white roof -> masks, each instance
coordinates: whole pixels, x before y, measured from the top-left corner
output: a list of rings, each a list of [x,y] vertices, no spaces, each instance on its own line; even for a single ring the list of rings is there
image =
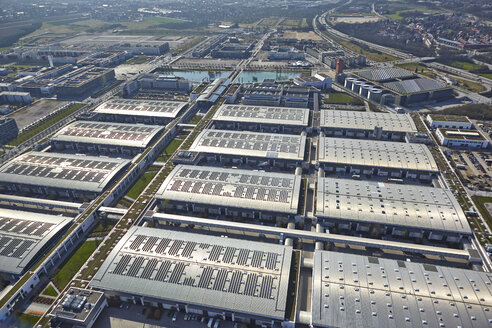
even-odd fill
[[[107,257],[90,283],[91,287],[137,295],[152,299],[186,303],[193,307],[206,308],[221,311],[228,311],[283,320],[285,313],[292,247],[231,238],[222,238],[208,235],[133,226],[122,238]]]
[[[266,106],[237,105],[231,104],[224,104],[217,110],[213,118],[214,121],[232,121],[252,123],[275,124],[303,126],[307,126],[309,118],[309,109],[305,108],[272,107]]]
[[[197,152],[222,154],[242,156],[260,157],[278,159],[298,160],[300,161],[304,159],[304,155],[306,143],[306,137],[304,136],[264,133],[237,131],[216,130],[204,129],[196,138],[189,150]]]
[[[347,111],[341,110],[321,110],[320,123],[321,128],[343,129],[362,130],[373,130],[377,127],[381,127],[383,131],[400,132],[417,132],[416,126],[413,120],[409,114],[378,113],[372,112]]]
[[[221,206],[286,213],[296,215],[298,207],[301,179],[300,175],[245,170],[183,165],[178,165],[167,177],[157,193],[156,198],[161,199],[186,202],[197,204],[204,204],[214,206]]]
[[[390,142],[382,141],[319,137],[319,163],[327,163],[340,164],[382,168],[438,172],[438,167],[432,155],[427,147],[422,144]]]
[[[162,126],[153,126],[138,124],[132,124],[114,123],[87,121],[76,121],[63,128],[52,137],[52,140],[65,142],[97,144],[122,146],[142,148],[146,148],[158,133],[165,128]]]
[[[492,323],[492,286],[490,273],[402,261],[327,251],[316,251],[314,257],[312,300],[312,324],[316,327],[366,327],[370,328],[391,327],[489,327]]]
[[[122,170],[130,163],[130,161],[121,159],[56,153],[36,152],[32,151],[19,156],[8,162],[0,168],[0,183],[7,183],[33,185],[46,187],[63,188],[71,190],[80,190],[96,192],[102,192],[110,181]]]
[[[149,100],[126,99],[114,98],[98,106],[94,111],[95,113],[99,113],[119,115],[146,116],[169,118],[174,119],[182,109],[186,106],[186,102],[169,101]]]
[[[360,222],[400,226],[454,233],[472,234],[468,221],[459,204],[450,190],[423,186],[390,184],[377,182],[329,178],[318,178],[317,200],[316,207],[316,215],[321,218],[330,218],[338,220],[346,220],[350,222]]]

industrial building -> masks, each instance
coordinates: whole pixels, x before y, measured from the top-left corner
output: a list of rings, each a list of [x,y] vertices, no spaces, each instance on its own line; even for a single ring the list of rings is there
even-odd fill
[[[438,167],[430,151],[425,144],[421,144],[397,143],[384,141],[362,140],[338,138],[331,138],[320,136],[318,148],[318,162],[320,167],[324,169],[326,174],[348,175],[379,176],[399,179],[404,178],[427,180],[431,179],[437,175],[439,171]]]
[[[301,108],[313,107],[313,98],[318,96],[319,90],[311,87],[304,87],[300,86],[276,84],[276,83],[263,82],[258,84],[246,84],[241,86],[238,92],[237,98],[242,98],[242,103],[246,105],[265,106],[277,106]]]
[[[344,83],[345,88],[349,89],[363,97],[382,104],[408,105],[428,101],[439,101],[453,97],[453,89],[442,83],[435,80],[419,76],[409,71],[398,68],[384,68],[382,69],[374,69],[356,72],[353,76],[345,78]]]
[[[305,53],[301,52],[294,48],[288,48],[280,47],[274,50],[273,50],[268,53],[268,60],[305,60]]]
[[[0,93],[0,104],[8,104],[25,105],[29,104],[33,102],[31,95],[27,92],[26,92],[4,91]]]
[[[471,121],[466,116],[452,115],[427,114],[426,120],[429,124],[431,128],[457,129],[463,130],[464,129],[472,129],[473,125]]]
[[[177,76],[171,75],[158,74],[154,73],[155,74],[146,74],[128,82],[121,86],[122,94],[124,97],[131,96],[138,92],[141,93],[151,93],[149,94],[158,93],[164,91],[169,91],[185,93],[192,91],[193,86],[192,81]]]
[[[490,273],[411,262],[319,250],[314,253],[314,266],[312,272],[312,282],[311,313],[306,315],[312,321],[307,324],[317,328],[340,327],[366,327],[371,328],[394,327],[489,327],[492,323],[492,283],[490,279]]]
[[[26,194],[36,194],[49,197],[60,198],[93,199],[116,180],[130,163],[130,161],[121,159],[56,153],[37,152],[31,151],[15,158],[0,167],[0,191],[5,193]]]
[[[224,104],[219,107],[212,119],[214,123],[214,127],[218,129],[237,130],[241,130],[278,133],[299,134],[307,128],[309,123],[309,109],[305,108],[272,107],[264,106],[252,106],[244,105]]]
[[[440,144],[444,146],[452,147],[482,148],[480,149],[488,148],[489,142],[478,130],[458,129],[454,129],[438,128],[435,133]]]
[[[50,318],[50,323],[51,327],[63,327],[67,325],[70,327],[91,328],[104,308],[108,306],[108,304],[104,293],[92,290],[70,287],[67,292],[58,302],[48,314]]]
[[[149,36],[141,35],[135,36],[111,34],[85,34],[81,35],[78,35],[72,38],[61,41],[62,46],[69,48],[73,48],[89,50],[97,50],[102,49],[111,50],[126,51],[131,54],[136,55],[151,55],[158,56],[166,53],[170,50],[168,39],[161,36]]]
[[[472,235],[466,216],[450,190],[431,187],[385,183],[347,179],[324,178],[319,177],[317,187],[316,216],[324,225],[344,233],[364,234],[374,237],[392,236],[396,238],[423,239],[455,244]]]
[[[115,79],[115,74],[114,69],[94,66],[86,66],[81,71],[77,70],[65,75],[63,81],[62,81],[56,85],[56,92],[59,98],[69,98],[80,97],[92,93]]]
[[[151,124],[166,125],[176,118],[183,109],[187,106],[187,102],[169,101],[143,100],[113,98],[98,106],[94,111],[99,120],[103,121],[127,123],[136,123]]]
[[[156,194],[156,198],[163,201],[162,208],[167,212],[178,212],[204,214],[216,217],[226,217],[238,220],[252,220],[264,222],[283,222],[287,224],[288,220],[294,218],[298,213],[301,179],[299,175],[213,167],[178,165],[167,177]]]
[[[122,301],[200,315],[248,324],[271,327],[284,321],[286,314],[286,308],[292,252],[292,247],[275,244],[269,244],[239,239],[228,238],[143,227],[133,226],[128,231],[114,247],[89,284],[91,288],[103,290],[108,297],[118,296]]]
[[[196,138],[188,151],[199,153],[204,161],[211,163],[219,163],[223,165],[244,165],[266,169],[271,168],[294,169],[303,165],[305,156],[306,146],[306,135],[292,135],[236,131],[216,130],[204,129]]]
[[[327,136],[366,139],[388,140],[395,141],[405,141],[405,135],[409,132],[417,132],[416,126],[412,118],[409,114],[400,114],[352,111],[336,110],[321,110],[320,117],[320,128]]]
[[[116,156],[133,156],[142,152],[154,142],[156,141],[162,131],[165,129],[164,126],[114,123],[86,121],[75,121],[58,131],[50,140],[53,149],[57,151],[67,151],[81,153],[95,153]]]
[[[1,263],[0,270],[0,274],[7,280],[14,280],[27,270],[38,260],[39,260],[47,249],[56,242],[61,235],[69,226],[73,219],[69,217],[66,217],[14,210],[0,209],[0,259]]]
[[[0,145],[2,145],[17,137],[19,130],[16,122],[14,118],[10,118],[6,117],[0,119]]]

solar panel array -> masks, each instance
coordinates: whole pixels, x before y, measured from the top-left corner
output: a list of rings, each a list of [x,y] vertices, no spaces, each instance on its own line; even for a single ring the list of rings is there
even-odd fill
[[[270,299],[274,297],[274,290],[278,279],[277,274],[280,269],[280,258],[282,254],[231,247],[188,241],[142,235],[134,235],[124,247],[125,251],[118,255],[118,259],[110,270],[112,274],[139,278],[179,285],[184,284],[189,286]],[[201,264],[197,265],[196,260],[200,260]],[[225,265],[229,267],[221,267]]]
[[[320,127],[331,128],[337,130],[347,129],[374,130],[375,127],[382,127],[383,131],[408,132],[417,132],[417,129],[413,120],[409,114],[397,114],[387,113],[365,112],[349,111],[339,110],[321,110]]]
[[[368,80],[373,81],[381,81],[393,79],[402,78],[412,77],[413,73],[409,71],[399,68],[384,68],[382,69],[377,69],[362,71],[358,72],[357,74],[362,77]]]
[[[95,112],[106,113],[119,113],[129,115],[144,115],[163,116],[172,118],[176,116],[186,103],[182,102],[170,101],[148,100],[126,99],[111,99],[96,108]]]
[[[299,177],[291,174],[268,173],[255,171],[194,166],[178,165],[169,175],[162,185],[157,194],[157,198],[164,199],[212,205],[219,205],[257,209],[285,211],[296,213],[300,186]],[[246,204],[245,200],[251,201]]]
[[[125,124],[120,124],[100,122],[81,121],[77,121],[62,129],[56,136],[64,136],[85,138],[98,139],[106,139],[126,141],[144,141],[157,132],[161,128],[141,125]]]
[[[17,183],[48,186],[48,187],[75,188],[79,187],[89,190],[99,190],[104,187],[110,177],[114,175],[126,165],[129,161],[118,159],[78,155],[73,155],[57,153],[30,152],[13,159],[0,169],[0,182],[9,183]],[[56,185],[52,183],[47,183],[46,179],[58,181]]]
[[[416,79],[407,80],[401,81],[389,82],[382,84],[387,88],[401,94],[409,94],[413,93],[430,91],[445,88],[446,86],[445,84],[438,81],[426,78],[418,78]]]
[[[354,165],[372,168],[376,167],[381,168],[388,168],[437,172],[438,168],[436,163],[428,148],[424,144],[399,143],[383,141],[363,140],[359,140],[340,138],[336,138],[320,137],[319,161],[323,163],[330,163],[342,165]]]
[[[343,220],[350,222],[362,222],[410,227],[421,229],[430,229],[452,233],[471,234],[471,230],[463,211],[450,190],[421,186],[389,184],[367,181],[358,181],[346,179],[318,178],[317,207],[317,216],[330,219]]]
[[[190,148],[190,151],[226,153],[266,157],[272,157],[267,154],[272,154],[273,157],[303,159],[304,155],[305,141],[305,137],[277,134],[259,133],[236,131],[212,130],[203,130]]]
[[[227,104],[220,107],[214,116],[213,120],[226,120],[250,122],[269,123],[275,123],[307,125],[308,123],[309,109],[303,108],[274,107],[238,105]]]
[[[23,258],[25,254],[29,252],[34,244],[48,233],[55,225],[54,223],[36,221],[14,218],[0,217],[0,256],[16,258]]]

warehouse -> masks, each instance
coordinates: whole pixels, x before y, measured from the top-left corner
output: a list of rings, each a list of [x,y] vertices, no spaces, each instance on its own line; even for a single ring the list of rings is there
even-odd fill
[[[54,150],[59,151],[68,151],[80,153],[91,153],[118,156],[133,156],[142,152],[156,140],[164,129],[162,126],[150,126],[138,124],[106,123],[107,122],[77,121],[63,128],[51,138],[51,144]]]
[[[34,264],[49,247],[55,243],[60,236],[72,222],[73,218],[37,213],[0,209],[0,261],[2,264],[0,267],[0,273],[6,280],[14,280],[22,274]]]
[[[270,327],[283,321],[286,315],[286,304],[292,251],[292,247],[275,244],[269,244],[237,239],[195,234],[175,231],[133,226],[123,237],[113,249],[89,284],[90,287],[102,290],[110,297],[119,296],[122,301],[149,306],[178,310],[182,312],[197,314],[213,318],[218,317],[227,320]]]
[[[147,100],[123,99],[114,98],[98,106],[94,111],[101,121],[105,121],[127,123],[137,123],[150,124],[165,125],[169,123],[178,116],[179,113],[185,108],[187,104],[186,102],[167,101]]]
[[[436,135],[438,140],[441,145],[449,147],[457,147],[480,148],[484,149],[488,147],[489,142],[479,131],[475,130],[448,129],[443,128],[437,128],[436,131]]]
[[[460,242],[463,237],[471,236],[472,232],[462,209],[450,190],[423,186],[393,184],[365,181],[359,181],[348,179],[318,178],[316,212],[316,216],[327,226],[336,228],[340,232],[351,231],[355,234],[367,234],[373,237],[382,237],[390,235],[396,238],[423,239],[434,241],[440,241],[452,244]]]
[[[50,197],[89,200],[94,198],[116,180],[131,162],[123,159],[54,153],[36,152],[32,151],[19,156],[8,162],[0,168],[0,191],[18,195],[25,194],[35,194]]]
[[[272,107],[262,106],[253,106],[225,104],[218,109],[213,117],[214,125],[217,129],[238,130],[279,133],[295,134],[299,134],[307,128],[309,121],[309,109],[305,108]]]
[[[361,140],[338,138],[331,138],[320,136],[318,150],[318,158],[319,166],[324,169],[327,174],[377,176],[393,178],[405,178],[427,180],[431,179],[437,175],[439,171],[435,161],[427,146],[420,144],[399,143],[384,141]]]
[[[229,165],[240,166],[245,165],[265,169],[271,168],[288,169],[292,170],[303,165],[306,145],[306,135],[291,135],[236,131],[216,130],[204,129],[196,138],[189,151],[200,153],[203,160],[210,163],[219,163],[223,165]]]
[[[439,266],[326,251],[316,251],[314,257],[314,267],[312,277],[312,301],[311,326],[317,328],[326,327],[366,327],[370,328],[391,327],[489,327],[492,323],[491,309],[492,305],[492,284],[490,278],[490,273]]]
[[[365,112],[338,110],[322,110],[320,117],[320,129],[324,132],[326,136],[366,139],[388,140],[395,141],[405,141],[406,132],[417,132],[416,126],[412,118],[409,114],[397,114],[387,113]]]
[[[157,193],[156,198],[163,201],[162,207],[166,212],[206,214],[212,217],[226,217],[240,220],[245,219],[263,222],[283,222],[287,224],[288,220],[294,218],[298,213],[301,179],[301,175],[257,171],[198,166],[178,165],[167,177]]]

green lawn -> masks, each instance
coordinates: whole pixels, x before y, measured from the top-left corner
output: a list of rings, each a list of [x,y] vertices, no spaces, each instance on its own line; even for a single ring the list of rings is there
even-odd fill
[[[92,254],[97,247],[99,242],[95,240],[91,240],[89,241],[85,241],[69,258],[62,267],[56,270],[52,280],[54,282],[58,289],[62,290],[71,280],[77,272]]]
[[[125,64],[134,65],[138,64],[142,64],[146,62],[148,58],[147,56],[136,56],[126,61]]]
[[[158,172],[145,172],[135,183],[132,187],[125,195],[133,199],[136,199],[150,182],[157,173]]]
[[[452,61],[449,65],[456,68],[462,69],[467,71],[476,70],[481,68],[481,65],[476,64],[462,61]]]
[[[52,296],[54,297],[58,296],[58,292],[55,289],[50,283],[42,292],[41,295]]]
[[[157,161],[165,161],[176,151],[183,141],[184,140],[177,139],[175,139],[171,141],[162,154],[162,155],[157,158]]]
[[[37,125],[20,134],[14,139],[8,143],[8,145],[17,146],[23,143],[43,131],[52,126],[58,122],[72,114],[81,108],[86,105],[83,103],[76,103],[71,106],[60,112],[41,122]]]
[[[331,104],[348,104],[359,105],[363,104],[359,99],[355,98],[350,95],[344,93],[338,92],[331,92],[330,94],[326,95],[324,99],[324,103]]]
[[[187,123],[190,124],[197,124],[203,117],[203,115],[197,114]]]
[[[485,203],[492,203],[492,197],[491,197],[472,196],[472,198],[482,216],[489,226],[490,227],[492,227],[492,216],[489,212],[485,206]]]
[[[492,73],[485,73],[483,74],[478,74],[481,76],[492,80]]]
[[[23,328],[32,327],[39,321],[40,317],[39,317],[35,315],[23,313],[16,313],[15,316],[16,320],[14,322],[15,327]]]

